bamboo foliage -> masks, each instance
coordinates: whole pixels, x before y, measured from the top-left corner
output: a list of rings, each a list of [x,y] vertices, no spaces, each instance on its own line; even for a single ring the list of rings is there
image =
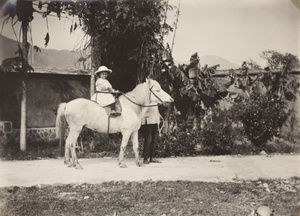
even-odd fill
[[[118,90],[127,91],[134,87],[138,83],[143,82],[148,75],[153,72],[153,63],[157,63],[161,58],[164,48],[162,37],[168,33],[173,29],[165,22],[165,9],[171,10],[172,8],[164,1],[141,0],[118,1],[97,1],[72,3],[68,2],[53,2],[47,3],[47,9],[45,16],[54,11],[59,18],[64,12],[71,16],[77,16],[80,20],[72,24],[70,28],[70,33],[80,27],[91,37],[88,47],[92,47],[93,54],[92,56],[94,68],[104,65],[113,69],[112,83]],[[127,80],[127,83],[122,83]]]

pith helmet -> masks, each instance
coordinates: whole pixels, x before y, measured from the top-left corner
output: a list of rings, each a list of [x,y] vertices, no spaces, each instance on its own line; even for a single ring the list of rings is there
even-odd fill
[[[94,73],[96,74],[100,74],[98,73],[105,72],[112,73],[112,70],[107,68],[106,66],[100,66],[96,72]]]

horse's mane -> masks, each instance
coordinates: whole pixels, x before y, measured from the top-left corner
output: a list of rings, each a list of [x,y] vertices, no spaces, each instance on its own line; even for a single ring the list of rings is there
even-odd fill
[[[149,87],[148,89],[147,84],[146,82],[138,84],[132,91],[131,91],[125,94],[125,97],[128,96],[133,99],[133,100],[137,102],[139,101],[139,103],[144,104],[148,102],[147,100],[149,97],[145,95],[151,94],[149,92]]]
[[[147,84],[144,82],[145,83],[141,83],[136,86],[133,90],[127,93],[128,96],[135,96],[135,97],[142,94],[147,88],[145,88]]]

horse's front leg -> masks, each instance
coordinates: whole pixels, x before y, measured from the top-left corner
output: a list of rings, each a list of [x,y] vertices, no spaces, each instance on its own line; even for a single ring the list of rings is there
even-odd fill
[[[131,140],[133,145],[133,149],[135,154],[135,161],[137,165],[137,166],[141,166],[142,165],[142,161],[141,163],[139,156],[139,151],[138,136],[138,131],[134,131],[136,132],[133,132],[131,136]]]
[[[123,160],[124,160],[124,153],[126,149],[126,147],[128,143],[129,137],[130,139],[130,133],[128,132],[122,133],[123,135],[121,144],[120,149],[119,157],[118,159],[118,163],[121,168],[127,168],[127,167]]]

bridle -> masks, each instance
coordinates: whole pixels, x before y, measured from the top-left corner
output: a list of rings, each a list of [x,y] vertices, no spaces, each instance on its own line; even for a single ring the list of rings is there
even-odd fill
[[[163,102],[160,97],[159,97],[154,93],[152,89],[153,87],[153,86],[148,90],[150,90],[149,99],[150,102],[151,100],[151,93],[158,99],[163,103]]]

